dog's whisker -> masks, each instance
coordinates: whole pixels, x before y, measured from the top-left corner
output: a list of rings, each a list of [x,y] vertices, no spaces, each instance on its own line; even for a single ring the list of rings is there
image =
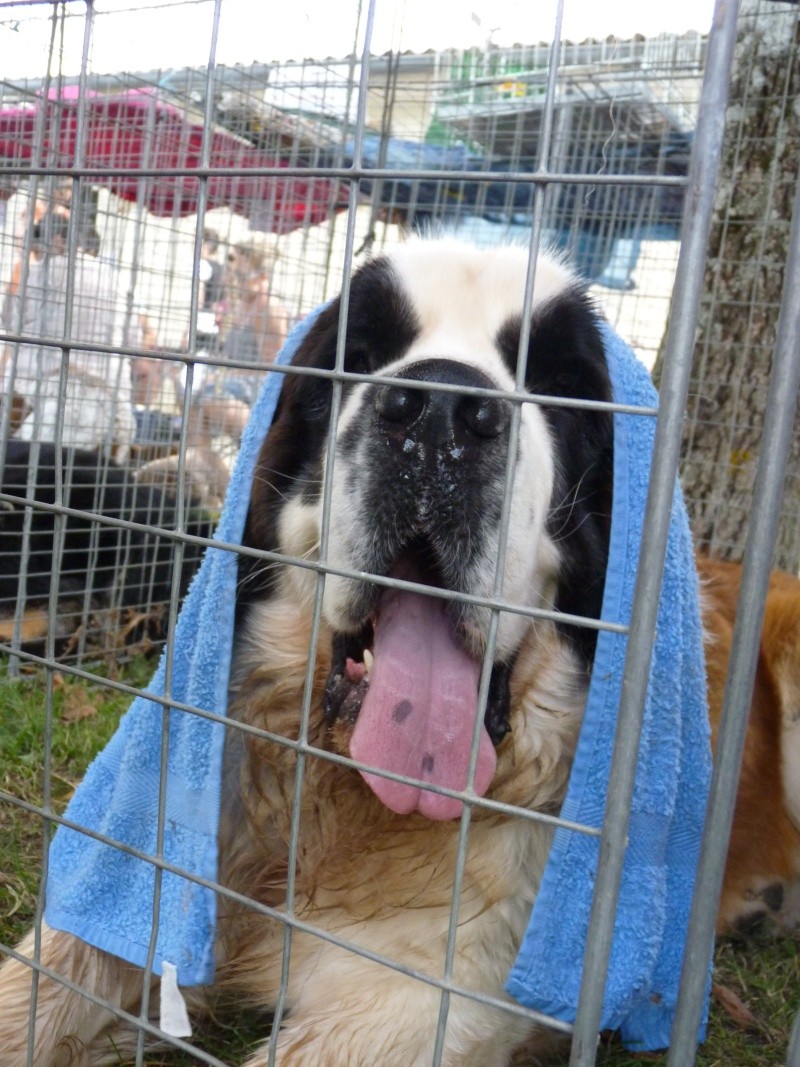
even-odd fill
[[[571,527],[567,533],[564,533],[564,537],[560,536],[561,532],[565,530],[564,524],[555,534],[551,535],[551,541],[556,545],[570,536],[571,536],[585,524],[593,519],[602,517],[599,513],[588,511],[582,515],[580,520],[575,526]]]
[[[583,472],[579,481],[567,491],[560,503],[550,510],[550,519],[558,517],[560,512],[566,507],[568,510],[562,521],[561,527],[550,535],[553,540],[557,541],[561,533],[567,526],[576,508],[579,504],[585,503],[587,498],[582,498],[578,495],[584,482],[592,471],[592,466]]]
[[[273,473],[279,475],[279,471],[260,470],[253,475],[253,483],[265,486],[285,501],[290,499],[298,492],[313,488],[316,489],[322,486],[322,480],[318,478],[304,477],[298,476],[292,479],[288,488],[284,491],[279,490],[277,484],[268,478],[267,474]]]

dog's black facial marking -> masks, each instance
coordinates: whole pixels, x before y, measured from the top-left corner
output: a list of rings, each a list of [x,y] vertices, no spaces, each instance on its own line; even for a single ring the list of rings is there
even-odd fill
[[[758,910],[738,919],[734,922],[732,932],[734,935],[746,940],[757,939],[767,928],[768,912],[765,910]]]
[[[494,745],[497,746],[510,731],[510,680],[514,665],[513,660],[510,664],[502,663],[495,663],[492,670],[487,698],[487,705],[484,719],[487,731]]]
[[[783,906],[785,894],[784,887],[781,883],[773,883],[763,889],[760,895],[771,912],[778,913]]]
[[[556,607],[565,613],[600,618],[609,543],[613,477],[613,418],[608,412],[552,406],[542,408],[555,439],[557,458],[556,481],[547,530],[561,552],[562,563]],[[612,393],[597,316],[586,294],[577,289],[563,293],[533,314],[526,372],[526,387],[531,393],[596,401],[611,401]],[[521,323],[519,319],[509,320],[498,333],[497,344],[512,374],[516,373]],[[583,627],[563,626],[588,668],[593,660],[597,631]]]
[[[286,375],[272,426],[260,452],[243,541],[246,546],[278,550],[278,519],[284,502],[299,493],[305,503],[314,503],[321,489],[321,458],[330,424],[332,386],[330,378]],[[358,270],[351,279],[347,323],[344,370],[353,373],[373,373],[404,354],[420,330],[414,311],[404,295],[386,258],[376,258]],[[294,358],[293,366],[334,370],[341,302],[338,298],[320,313]],[[239,604],[244,604],[271,592],[273,569],[244,555],[239,560]]]
[[[510,405],[506,402],[459,392],[420,388],[417,383],[492,389],[495,383],[476,368],[447,359],[427,359],[407,366],[397,378],[397,384],[373,385],[364,394],[358,414],[340,442],[342,454],[354,454],[346,477],[358,480],[358,522],[373,531],[359,561],[360,569],[386,576],[406,562],[417,580],[437,588],[468,590],[467,574],[484,552],[486,539],[499,523],[510,423]],[[354,623],[374,610],[380,591],[366,584],[355,593],[349,606]]]

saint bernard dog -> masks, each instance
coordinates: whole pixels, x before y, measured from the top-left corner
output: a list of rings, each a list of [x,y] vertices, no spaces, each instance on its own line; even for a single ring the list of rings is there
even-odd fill
[[[529,258],[521,248],[474,249],[450,240],[410,242],[368,262],[351,277],[344,330],[340,300],[318,314],[293,363],[305,373],[288,375],[255,474],[244,544],[274,554],[241,556],[230,716],[262,732],[228,729],[219,879],[237,893],[279,910],[287,906],[287,872],[293,863],[293,935],[283,991],[284,924],[223,897],[219,902],[217,983],[240,998],[272,1009],[286,993],[276,1061],[279,1067],[420,1067],[433,1062],[444,975],[452,988],[440,1050],[444,1067],[494,1067],[537,1060],[546,1037],[527,1018],[505,1011],[503,985],[521,941],[551,842],[551,825],[508,812],[508,806],[557,815],[565,792],[591,670],[596,632],[553,615],[600,617],[612,499],[613,421],[607,409],[555,402],[611,400],[597,311],[563,263],[542,255],[536,264],[530,316],[522,320]],[[787,601],[764,631],[777,653],[762,655],[756,710],[720,920],[723,928],[782,908],[781,891],[798,873],[798,781],[781,766],[782,742],[798,712],[799,584],[786,576],[771,591]],[[101,1062],[111,1039],[120,1047],[119,1027],[112,1014],[44,975],[39,979],[33,1063],[38,1067]],[[68,935],[43,928],[41,963],[127,1012],[138,1013],[142,974]],[[737,571],[702,561],[715,715],[729,648]],[[11,958],[0,973],[0,1046],[5,1067],[26,1064],[31,971]],[[331,380],[341,332],[347,377],[339,388]],[[448,947],[456,873],[460,878],[453,953]],[[466,846],[461,852],[464,790],[471,807]],[[267,1034],[247,1067],[266,1067]],[[525,346],[524,374],[518,375],[518,352]],[[322,625],[311,644],[315,609]],[[304,772],[295,798],[298,759]],[[32,954],[32,934],[19,951]]]

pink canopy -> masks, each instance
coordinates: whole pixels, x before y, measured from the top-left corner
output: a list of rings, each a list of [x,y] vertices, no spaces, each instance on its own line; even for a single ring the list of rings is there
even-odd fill
[[[156,89],[137,89],[114,93],[87,92],[83,98],[83,153],[78,155],[79,95],[77,89],[69,88],[31,104],[0,109],[0,174],[3,160],[15,166],[34,163],[35,132],[44,107],[44,142],[40,165],[49,168],[98,167],[98,173],[89,177],[91,183],[105,186],[124,199],[142,204],[158,216],[185,216],[197,212],[201,181],[190,173],[201,165],[203,129],[202,117],[186,115],[181,109],[160,99]],[[345,204],[342,183],[327,179],[249,175],[245,172],[254,168],[285,167],[286,162],[269,155],[224,129],[213,126],[209,132],[209,166],[231,172],[208,178],[207,208],[226,207],[245,216],[257,216],[259,228],[282,234],[304,225],[322,222]],[[182,170],[180,175],[141,176],[141,170]],[[14,191],[15,180],[0,195],[7,197]],[[110,169],[124,169],[124,174],[102,174]]]

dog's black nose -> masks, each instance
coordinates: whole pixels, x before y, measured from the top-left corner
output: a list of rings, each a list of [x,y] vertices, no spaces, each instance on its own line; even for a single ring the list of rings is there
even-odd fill
[[[495,384],[478,369],[453,360],[431,359],[414,364],[398,376],[398,383],[379,387],[375,397],[375,411],[390,435],[402,434],[403,440],[443,447],[449,446],[459,448],[496,439],[508,429],[510,416],[507,403],[494,397],[468,395],[455,391],[426,390],[413,387],[412,382],[435,383],[472,388],[496,388]]]

